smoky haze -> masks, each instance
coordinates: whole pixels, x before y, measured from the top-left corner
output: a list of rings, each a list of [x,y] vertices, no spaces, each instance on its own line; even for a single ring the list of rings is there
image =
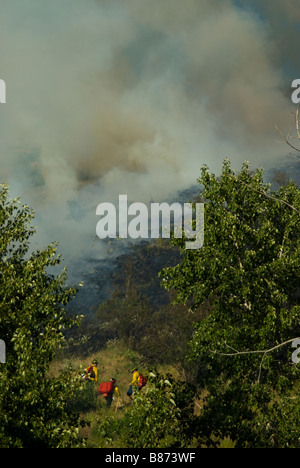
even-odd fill
[[[194,184],[204,163],[217,173],[225,156],[229,158],[235,168],[239,168],[244,160],[249,160],[253,166],[275,164],[286,152],[284,145],[279,144],[274,128],[275,123],[285,131],[291,124],[291,102],[287,94],[289,83],[284,72],[282,59],[289,59],[281,50],[274,25],[282,18],[291,24],[289,31],[294,38],[296,17],[292,15],[293,2],[275,2],[269,21],[248,8],[251,2],[235,2],[224,0],[129,0],[125,2],[121,0],[26,0],[0,0],[0,76],[7,84],[7,104],[0,107],[0,133],[1,180],[9,182],[11,195],[18,195],[35,210],[38,229],[36,244],[42,248],[56,239],[67,263],[80,257],[101,258],[107,254],[106,245],[95,239],[96,207],[101,202],[117,202],[119,194],[127,194],[129,200],[142,202],[163,201]],[[288,31],[282,45],[286,50]]]

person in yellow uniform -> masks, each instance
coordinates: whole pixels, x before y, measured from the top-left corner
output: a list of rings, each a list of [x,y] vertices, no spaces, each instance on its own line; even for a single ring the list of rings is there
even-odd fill
[[[97,365],[98,367],[98,362],[97,360],[93,360],[91,366],[89,366],[86,370],[86,375],[85,380],[86,380],[98,383],[98,372]]]
[[[139,373],[138,368],[137,370],[136,368],[132,370],[132,374],[133,374],[131,385],[132,385],[133,389],[137,387],[138,387],[139,379],[140,374]]]
[[[95,359],[92,363],[93,371],[93,375],[91,379],[93,381],[97,383],[98,383],[98,370],[97,365],[98,367],[98,361],[96,360]]]
[[[127,392],[127,395],[131,398],[136,394],[137,394],[140,389],[138,383],[139,385],[139,380],[140,374],[137,368],[134,368],[132,371],[132,379],[131,383]]]

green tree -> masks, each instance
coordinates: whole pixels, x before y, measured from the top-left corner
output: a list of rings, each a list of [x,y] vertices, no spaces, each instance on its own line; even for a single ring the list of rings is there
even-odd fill
[[[299,377],[299,367],[291,361],[291,341],[300,334],[299,286],[300,274],[300,242],[299,233],[300,211],[300,190],[292,181],[276,192],[271,192],[270,184],[264,184],[262,168],[251,172],[249,163],[245,162],[240,173],[236,175],[227,159],[223,165],[221,177],[217,177],[205,166],[198,181],[201,187],[200,200],[205,202],[205,240],[203,248],[197,251],[185,249],[185,239],[173,239],[181,248],[184,257],[182,262],[173,268],[166,268],[161,273],[164,288],[177,290],[176,302],[188,304],[192,311],[208,300],[210,308],[210,314],[196,325],[191,345],[193,358],[205,363],[207,370],[205,383],[209,391],[205,407],[200,417],[198,432],[202,442],[213,445],[215,441],[229,436],[238,447],[285,447],[298,445],[300,424],[298,399],[293,397]],[[277,418],[284,413],[284,418]]]
[[[136,396],[130,411],[126,413],[123,421],[126,431],[125,446],[131,448],[166,448],[173,444],[178,438],[180,412],[175,403],[175,396],[172,390],[172,384],[166,379],[161,376],[150,375],[150,380],[144,393]]]
[[[57,378],[48,378],[49,366],[57,350],[65,344],[63,329],[79,323],[79,317],[71,318],[67,316],[65,306],[76,293],[76,288],[63,286],[66,280],[66,270],[56,277],[48,273],[49,268],[58,266],[61,260],[56,254],[56,244],[51,245],[43,251],[30,252],[30,240],[36,229],[31,226],[33,213],[26,204],[22,206],[19,199],[10,200],[7,185],[0,185],[0,336],[6,343],[7,359],[5,364],[0,364],[0,447],[48,448],[81,446],[78,434],[78,417],[68,410],[68,403],[79,385],[78,378],[73,372],[67,370]]]

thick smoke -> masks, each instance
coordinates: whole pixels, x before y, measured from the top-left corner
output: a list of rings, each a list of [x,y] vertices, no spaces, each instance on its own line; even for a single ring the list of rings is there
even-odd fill
[[[127,194],[130,201],[162,201],[195,183],[203,163],[218,173],[224,158],[228,157],[237,169],[246,158],[254,166],[272,164],[286,153],[286,148],[278,143],[274,127],[275,122],[285,131],[291,124],[291,103],[286,93],[289,84],[282,68],[282,55],[275,27],[278,13],[293,25],[300,15],[293,2],[272,2],[273,9],[266,18],[248,8],[252,2],[234,2],[227,0],[127,0],[26,0],[0,0],[0,75],[7,83],[7,104],[0,107],[0,133],[1,179],[9,182],[12,195],[18,195],[35,210],[38,228],[37,245],[42,248],[54,240],[59,240],[61,252],[68,263],[80,257],[100,258],[107,252],[104,244],[94,239],[97,220],[94,209],[100,202],[115,202],[120,194]],[[288,42],[288,33],[284,40],[284,47]],[[296,30],[290,27],[293,38]],[[266,11],[268,2],[262,2]]]

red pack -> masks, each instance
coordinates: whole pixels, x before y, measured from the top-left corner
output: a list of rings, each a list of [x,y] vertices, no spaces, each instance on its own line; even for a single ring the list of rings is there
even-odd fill
[[[109,395],[110,394],[114,392],[115,383],[114,381],[110,381],[108,382],[101,382],[98,391],[99,393],[104,395],[105,394]]]
[[[141,374],[140,373],[139,380],[138,384],[139,388],[143,388],[147,383],[147,381],[146,377]]]

